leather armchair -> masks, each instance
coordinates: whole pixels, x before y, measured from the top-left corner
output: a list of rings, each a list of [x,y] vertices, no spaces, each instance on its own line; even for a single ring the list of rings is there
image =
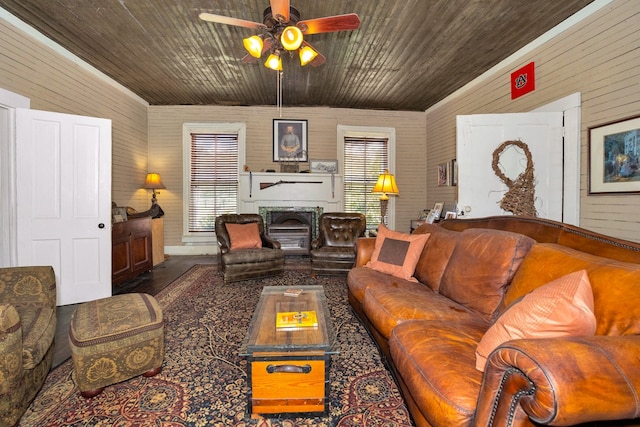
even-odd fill
[[[266,235],[262,216],[258,214],[225,214],[217,217],[215,223],[215,229],[220,252],[220,262],[225,283],[253,278],[282,274],[284,270],[284,264],[285,258],[284,253],[279,242]],[[241,249],[231,250],[231,240],[226,227],[226,223],[246,224],[253,222],[257,222],[263,248]]]
[[[343,274],[348,272],[354,265],[356,257],[356,240],[365,235],[366,227],[366,217],[360,213],[352,213],[338,212],[336,213],[323,213],[319,219],[319,228],[317,238],[313,240],[311,247],[311,256],[312,274]]]
[[[36,266],[32,267],[22,267],[0,268],[0,426],[16,426],[21,417],[42,386],[51,367],[57,319],[56,314],[56,283],[54,271],[50,266]]]

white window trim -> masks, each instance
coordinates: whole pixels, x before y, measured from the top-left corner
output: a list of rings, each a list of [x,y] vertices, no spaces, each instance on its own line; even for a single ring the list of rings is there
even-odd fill
[[[242,122],[230,122],[226,123],[183,123],[183,231],[182,242],[189,244],[202,244],[216,242],[215,232],[205,233],[190,233],[188,227],[188,205],[190,189],[189,183],[190,175],[191,153],[190,147],[191,141],[191,133],[210,133],[233,132],[237,133],[238,137],[238,172],[242,172],[243,165],[246,164],[246,123]],[[240,205],[240,191],[238,191],[238,197],[237,204]]]
[[[377,127],[361,126],[337,125],[337,157],[339,159],[339,172],[344,178],[344,141],[345,137],[361,137],[384,138],[388,138],[388,164],[390,173],[395,174],[396,160],[396,130],[392,127]],[[387,212],[387,224],[390,229],[395,229],[395,197],[390,197]]]

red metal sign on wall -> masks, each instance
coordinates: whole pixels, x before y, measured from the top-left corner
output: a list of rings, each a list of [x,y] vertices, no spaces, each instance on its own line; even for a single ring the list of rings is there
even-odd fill
[[[515,99],[525,94],[535,90],[535,63],[532,62],[511,73],[511,98]]]

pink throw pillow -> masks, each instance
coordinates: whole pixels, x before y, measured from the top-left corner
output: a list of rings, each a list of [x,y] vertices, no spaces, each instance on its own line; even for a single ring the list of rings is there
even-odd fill
[[[566,336],[578,336],[595,335],[596,321],[594,313],[594,302],[592,288],[586,270],[580,270],[555,280],[534,290],[510,306],[487,331],[479,343],[476,350],[476,369],[484,371],[487,359],[491,352],[503,343],[511,340],[527,338],[550,338]]]
[[[407,234],[391,230],[380,223],[374,249],[371,259],[365,266],[381,272],[389,274],[406,280],[417,281],[413,276],[418,261],[426,242],[431,234]]]
[[[262,248],[262,242],[260,236],[258,223],[253,222],[251,223],[242,224],[230,223],[226,223],[225,226],[230,239],[231,246],[231,250],[239,249]]]

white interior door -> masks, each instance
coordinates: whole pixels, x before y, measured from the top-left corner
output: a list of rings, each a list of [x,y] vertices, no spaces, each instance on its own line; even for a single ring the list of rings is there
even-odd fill
[[[111,295],[111,120],[17,108],[16,113],[17,256],[19,265],[52,265],[56,273],[58,305],[74,304]]]
[[[494,151],[506,141],[518,140],[523,142],[531,153],[534,170],[533,186],[535,190],[533,203],[538,217],[562,221],[563,205],[563,114],[559,112],[545,113],[498,114],[457,116],[458,203],[458,211],[463,213],[462,218],[512,214],[499,206],[502,200],[510,189],[506,182],[495,173],[492,166]],[[499,168],[506,177],[514,182],[525,170],[528,163],[524,150],[512,145],[501,152],[499,159]]]

